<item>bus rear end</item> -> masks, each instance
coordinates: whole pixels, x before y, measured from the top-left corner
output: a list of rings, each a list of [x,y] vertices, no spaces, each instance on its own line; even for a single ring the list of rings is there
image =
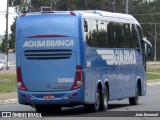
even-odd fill
[[[54,13],[52,14],[46,14],[26,15],[20,16],[17,22],[16,39],[16,55],[17,77],[18,95],[19,103],[22,104],[35,106],[48,105],[64,105],[79,104],[83,103],[84,99],[83,94],[84,94],[83,87],[83,70],[82,61],[80,61],[80,52],[82,48],[80,46],[81,42],[82,42],[77,29],[78,27],[77,23],[78,19],[76,16],[70,13],[58,14]]]

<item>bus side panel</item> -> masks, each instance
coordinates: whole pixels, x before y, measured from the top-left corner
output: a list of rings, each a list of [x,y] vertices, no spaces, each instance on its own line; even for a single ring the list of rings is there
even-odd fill
[[[137,88],[138,79],[139,81],[140,79],[141,85],[141,96],[147,95],[146,94],[146,75],[143,63],[142,52],[140,55],[137,51],[136,56],[137,62],[136,66],[137,65],[135,69],[136,79],[136,83],[135,84]],[[135,89],[135,93],[136,95],[136,91]]]
[[[97,90],[96,86],[97,74],[96,68],[97,69],[96,67],[92,67],[94,60],[94,56],[97,57],[97,56],[94,51],[89,48],[88,47],[85,43],[86,47],[85,45],[85,54],[84,52],[85,56],[85,67],[86,65],[85,74],[85,82],[84,80],[85,84],[85,104],[91,104],[95,103],[95,98],[96,88]]]
[[[94,92],[92,86],[93,88],[92,84],[94,80],[93,73],[94,70],[89,68],[86,68],[85,71],[85,102],[86,104],[90,104],[93,103],[94,100],[91,98],[94,96]]]
[[[139,79],[141,83],[141,96],[145,96],[146,94],[146,81],[147,83],[146,78],[146,74],[144,68],[144,66],[143,65],[139,65],[136,70],[137,70],[137,76],[136,81],[137,79],[136,84],[137,85]]]
[[[92,48],[88,47],[87,49],[86,47],[86,63],[89,63],[89,66],[87,67],[89,71],[86,76],[87,80],[86,78],[86,81],[92,80],[86,84],[91,83],[92,86],[87,85],[87,87],[89,86],[90,92],[91,90],[93,94],[89,94],[92,96],[92,101],[95,101],[95,96],[98,82],[95,81],[100,81],[103,85],[101,86],[104,86],[104,81],[108,81],[109,85],[109,100],[124,99],[124,98],[133,97],[136,95],[137,79],[138,78],[143,81],[144,75],[143,65],[141,61],[142,61],[141,55],[134,49],[99,49]],[[135,52],[134,60],[135,58],[137,62],[133,61],[129,56],[127,61],[122,64],[119,64],[119,63],[116,65],[108,63],[109,64],[105,63],[109,61],[103,60],[102,56],[105,57],[103,56],[107,57],[109,53],[106,52],[110,51],[114,51],[113,53],[114,55],[116,50],[121,51],[127,51],[130,55],[130,52]],[[98,55],[96,51],[101,50],[99,51],[104,54],[101,55]],[[112,63],[115,60],[114,56]],[[131,62],[127,63],[128,60]],[[146,93],[144,92],[142,91],[142,93]],[[93,91],[94,89],[94,93]]]

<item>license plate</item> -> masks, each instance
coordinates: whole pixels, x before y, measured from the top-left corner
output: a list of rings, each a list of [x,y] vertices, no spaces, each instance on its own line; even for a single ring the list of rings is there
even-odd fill
[[[44,95],[43,98],[46,99],[54,99],[55,98],[54,95]]]

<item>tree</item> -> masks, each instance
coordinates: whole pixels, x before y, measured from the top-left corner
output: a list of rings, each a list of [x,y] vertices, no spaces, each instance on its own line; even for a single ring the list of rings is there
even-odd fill
[[[15,49],[15,38],[16,34],[15,36],[16,30],[16,25],[17,17],[15,18],[14,19],[13,25],[12,23],[10,30],[11,28],[11,33],[9,39],[9,48],[11,49]]]
[[[113,0],[107,0],[109,1],[103,0],[31,0],[31,11],[33,12],[37,12],[41,11],[41,6],[47,6],[52,7],[52,10],[102,10],[113,11],[113,5],[114,7]],[[29,4],[28,0],[10,0],[9,3],[9,5],[15,7],[15,11],[18,13],[23,12],[29,12],[30,8],[30,2]],[[121,1],[117,3],[117,0],[116,3],[116,7],[124,5],[124,0],[118,0]],[[117,11],[119,11],[118,9]]]
[[[15,9],[16,14],[17,13],[21,13],[20,12],[22,8],[23,0],[9,0],[9,5],[10,7],[14,7]]]
[[[31,8],[32,13],[33,12],[37,12],[41,10],[41,6],[51,6],[51,2],[54,3],[56,2],[54,1],[60,1],[58,0],[31,0],[31,7],[30,5],[30,0],[10,0],[9,3],[10,6],[15,7],[15,12],[18,13],[25,13],[30,11],[30,6]]]
[[[14,49],[15,51],[15,41],[16,27],[16,22],[17,18],[18,17],[14,18],[14,21],[10,28],[11,30],[11,34],[9,34],[8,39],[8,45],[9,49]],[[0,50],[3,52],[5,52],[5,44],[6,38],[6,34],[5,32],[4,39],[3,37],[2,42],[0,46]]]
[[[5,41],[6,40],[2,39],[2,42],[0,46],[0,51],[5,52]]]
[[[5,52],[5,44],[6,38],[6,34],[5,32],[4,39],[3,37],[2,42],[0,46],[0,51]]]
[[[135,11],[132,12],[135,17],[139,22],[141,25],[143,29],[144,36],[147,37],[148,41],[149,39],[153,46],[153,50],[155,46],[154,45],[154,37],[150,34],[155,35],[155,24],[153,23],[159,23],[156,27],[157,27],[157,34],[159,34],[160,32],[160,17],[158,13],[159,13],[160,9],[159,7],[160,5],[160,1],[156,0],[158,1],[152,2],[148,2],[150,1],[143,2],[143,4],[140,4],[139,7],[136,7]],[[160,49],[158,47],[160,43],[160,41],[158,38],[157,40],[157,57],[160,61]],[[148,24],[145,24],[146,23]],[[152,58],[153,60],[153,57]]]

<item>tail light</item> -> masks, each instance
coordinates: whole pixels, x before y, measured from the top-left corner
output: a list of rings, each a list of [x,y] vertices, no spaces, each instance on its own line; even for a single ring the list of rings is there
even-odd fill
[[[74,90],[80,88],[82,85],[83,87],[83,70],[81,66],[76,66],[76,74],[75,81],[71,89],[72,90]]]
[[[25,17],[26,15],[26,13],[22,13],[21,16],[21,17]]]
[[[71,15],[76,16],[76,13],[72,12],[70,12]]]
[[[18,89],[27,91],[27,89],[23,82],[22,76],[21,67],[17,67],[17,72],[16,70],[17,74],[17,83]]]

